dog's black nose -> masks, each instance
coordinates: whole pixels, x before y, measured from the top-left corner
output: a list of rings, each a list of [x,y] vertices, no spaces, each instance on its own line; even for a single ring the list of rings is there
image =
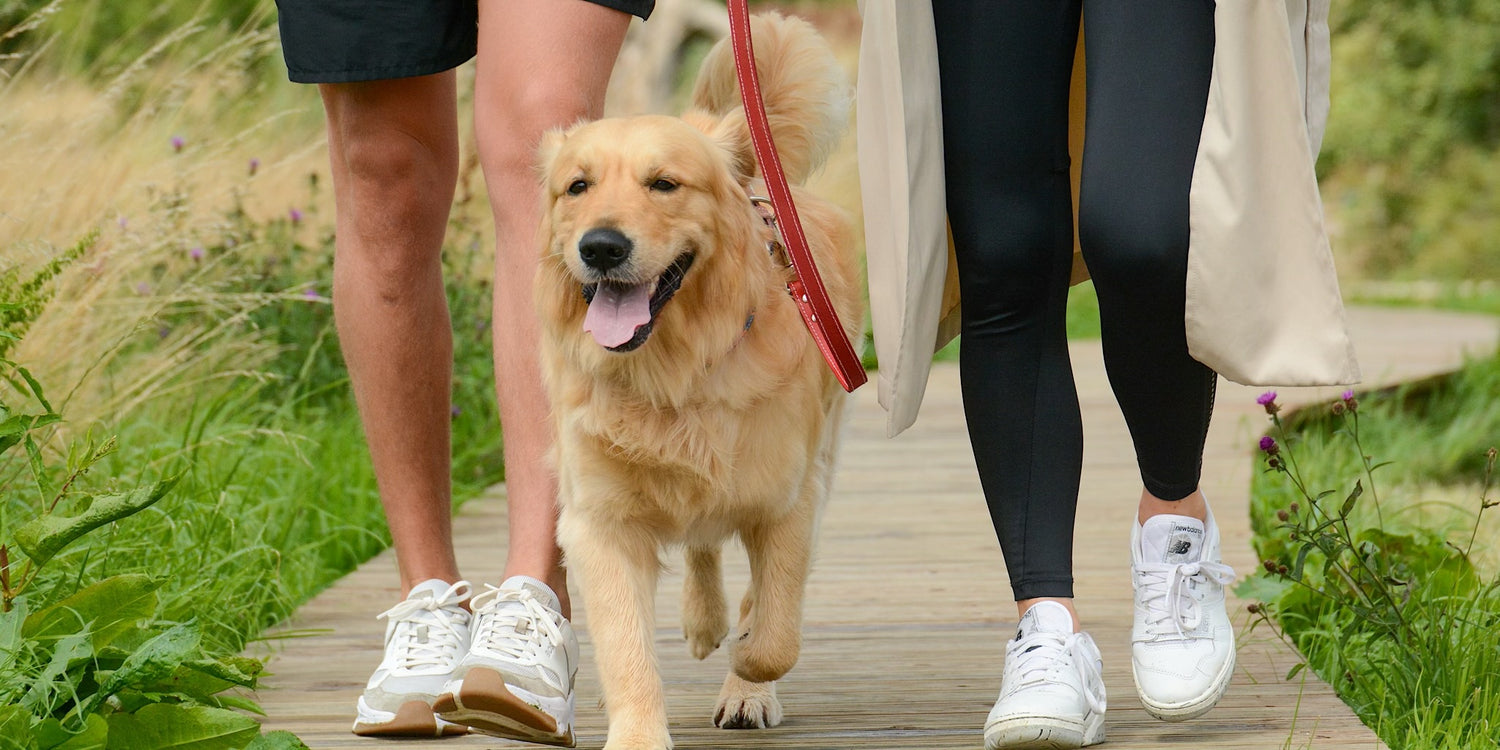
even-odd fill
[[[609,228],[595,228],[584,233],[579,242],[579,250],[582,261],[589,267],[599,271],[607,271],[618,266],[628,258],[632,249],[632,242],[619,231]]]

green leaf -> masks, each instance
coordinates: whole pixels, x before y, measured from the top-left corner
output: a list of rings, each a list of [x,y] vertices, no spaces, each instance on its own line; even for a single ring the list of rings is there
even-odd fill
[[[26,598],[22,597],[12,602],[12,611],[0,613],[0,673],[9,668],[16,662],[23,638],[22,634],[24,625],[28,614],[28,606]]]
[[[37,566],[43,565],[55,555],[78,538],[103,525],[133,515],[161,499],[178,481],[181,475],[127,492],[96,497],[88,509],[76,517],[62,517],[54,514],[36,518],[16,530],[15,537],[17,544]]]
[[[1290,669],[1285,678],[1285,680],[1290,681],[1307,666],[1307,662],[1299,662]]]
[[[1301,581],[1306,560],[1311,551],[1316,547],[1313,543],[1304,543],[1299,550],[1295,559],[1294,564],[1290,571],[1290,577],[1294,580]]]
[[[1286,590],[1295,584],[1290,581],[1278,579],[1262,572],[1244,579],[1234,588],[1235,596],[1242,600],[1274,603],[1279,601]]]
[[[148,641],[107,678],[96,693],[81,706],[81,713],[92,713],[104,699],[125,688],[159,680],[171,674],[199,648],[201,635],[195,622],[177,625]]]
[[[212,702],[217,694],[235,687],[253,687],[262,665],[254,659],[242,659],[254,667],[247,672],[240,669],[238,665],[209,660],[200,660],[188,662],[179,667],[166,679],[141,685],[143,690],[177,694],[193,702]],[[260,709],[251,702],[252,711],[259,713]]]
[[[266,716],[265,712],[259,704],[253,700],[241,696],[229,695],[216,695],[203,702],[223,708],[230,708],[262,716]]]
[[[11,416],[0,423],[0,453],[20,443],[28,432],[61,421],[61,416],[54,414],[37,415],[21,414]]]
[[[187,663],[186,667],[198,671],[241,687],[254,687],[257,679],[264,670],[264,663],[255,658],[236,656],[231,656],[208,660],[199,660]]]
[[[259,734],[259,724],[254,719],[229,710],[180,704],[152,704],[133,714],[112,714],[109,718],[108,750],[237,750],[249,744]]]
[[[37,400],[46,410],[50,415],[54,412],[53,408],[44,396],[42,388],[38,382],[29,372],[25,367],[16,367],[16,370],[26,382]]]
[[[70,635],[58,641],[53,651],[52,657],[47,666],[36,676],[21,703],[23,707],[37,715],[47,715],[51,713],[52,706],[50,702],[54,694],[58,692],[56,683],[57,679],[66,673],[74,661],[89,658],[93,653],[87,632],[78,632]],[[68,689],[76,689],[74,685],[67,685]]]
[[[59,720],[50,718],[38,724],[34,731],[37,737],[40,750],[104,750],[109,727],[103,716],[91,714],[86,717],[84,728],[77,732],[73,732],[65,728]]]
[[[53,496],[49,483],[46,469],[40,449],[32,435],[28,434],[23,437],[29,460],[31,472],[37,488],[39,497],[43,498],[44,502]]]
[[[1347,517],[1352,510],[1357,500],[1364,492],[1361,481],[1357,480],[1353,489],[1346,498],[1341,507],[1339,513],[1340,517]]]
[[[307,745],[292,733],[285,731],[275,731],[258,737],[245,748],[245,750],[309,750]]]
[[[25,638],[39,640],[58,637],[87,628],[92,632],[95,651],[101,651],[115,640],[121,632],[134,629],[137,622],[154,614],[157,604],[156,591],[166,580],[139,574],[122,574],[98,581],[68,597],[27,617],[22,632]]]
[[[13,705],[0,706],[0,750],[39,750],[32,731],[33,717],[28,711]]]

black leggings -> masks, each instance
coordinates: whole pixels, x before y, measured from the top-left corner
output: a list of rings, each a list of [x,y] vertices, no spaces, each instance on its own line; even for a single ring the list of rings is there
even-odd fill
[[[1065,312],[1073,241],[1067,134],[1069,80],[1081,13],[1087,36],[1087,123],[1079,218],[1081,244],[1099,299],[1106,370],[1131,434],[1144,487],[1160,499],[1179,500],[1197,489],[1217,374],[1189,356],[1185,339],[1184,296],[1189,229],[1188,192],[1207,99],[1213,52],[1213,0],[933,0],[940,63],[948,212],[957,251],[962,297],[961,375],[968,428],[985,494],[1017,599],[1072,596],[1072,541],[1082,461],[1082,427],[1065,334]]]

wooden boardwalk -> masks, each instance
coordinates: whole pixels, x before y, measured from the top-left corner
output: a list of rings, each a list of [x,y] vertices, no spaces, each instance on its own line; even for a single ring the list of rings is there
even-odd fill
[[[869,386],[857,394],[835,490],[823,526],[818,558],[809,584],[803,660],[778,688],[788,719],[776,730],[727,732],[712,728],[709,718],[728,661],[721,650],[700,664],[688,656],[677,624],[681,566],[675,563],[660,587],[658,640],[676,748],[925,749],[982,747],[981,726],[998,690],[1004,644],[1016,625],[1003,562],[984,506],[963,424],[955,366],[937,367],[918,425],[895,440],[884,439],[884,417]],[[1149,718],[1135,698],[1129,667],[1130,594],[1128,535],[1140,485],[1123,422],[1107,385],[1098,343],[1088,341],[1072,348],[1084,418],[1086,450],[1076,542],[1076,594],[1081,616],[1103,651],[1109,699],[1107,748],[1377,748],[1382,746],[1321,681],[1282,679],[1296,658],[1273,639],[1241,637],[1235,682],[1216,710],[1201,719],[1175,725]],[[294,731],[313,748],[390,748],[394,741],[360,739],[349,733],[355,699],[379,658],[383,624],[374,619],[397,595],[394,559],[387,551],[308,603],[285,628],[322,630],[321,634],[279,642],[259,699],[267,712],[266,727]],[[1494,347],[1500,327],[1494,318],[1360,308],[1350,313],[1367,381],[1392,382],[1453,368],[1466,350],[1477,353]],[[1222,527],[1226,561],[1243,574],[1254,568],[1246,509],[1254,443],[1266,424],[1253,389],[1222,383],[1206,456],[1203,485]],[[497,582],[503,557],[504,508],[500,489],[465,506],[456,525],[460,561],[471,580]],[[575,600],[585,655],[578,690],[580,747],[601,747],[606,728],[587,633],[586,603]],[[472,736],[453,739],[395,743],[402,747],[501,748],[527,745]],[[728,593],[735,602],[747,579],[741,553],[726,555]],[[1283,390],[1284,403],[1331,397],[1334,389]],[[1243,604],[1231,600],[1233,618],[1243,626]]]

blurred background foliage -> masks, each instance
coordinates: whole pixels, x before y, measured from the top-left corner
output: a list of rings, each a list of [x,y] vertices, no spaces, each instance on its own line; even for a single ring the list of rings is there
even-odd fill
[[[1361,0],[1335,3],[1332,24],[1334,47],[1331,118],[1319,168],[1324,179],[1324,197],[1341,233],[1339,251],[1364,275],[1377,278],[1500,278],[1500,84],[1500,0]]]
[[[1500,118],[1500,0],[1342,0],[1333,5],[1333,111],[1319,167],[1342,274],[1352,279],[1500,279]],[[42,39],[52,48],[41,64],[106,85],[131,66],[172,57],[188,64],[235,36],[260,35],[274,48],[275,7],[269,0],[0,0],[0,57],[0,66],[16,67],[25,61],[14,54]],[[246,50],[240,68],[246,75],[243,100],[274,94],[284,74],[279,55]],[[855,3],[851,0],[806,0],[802,5],[831,9]],[[27,31],[25,22],[40,15],[51,17]]]

